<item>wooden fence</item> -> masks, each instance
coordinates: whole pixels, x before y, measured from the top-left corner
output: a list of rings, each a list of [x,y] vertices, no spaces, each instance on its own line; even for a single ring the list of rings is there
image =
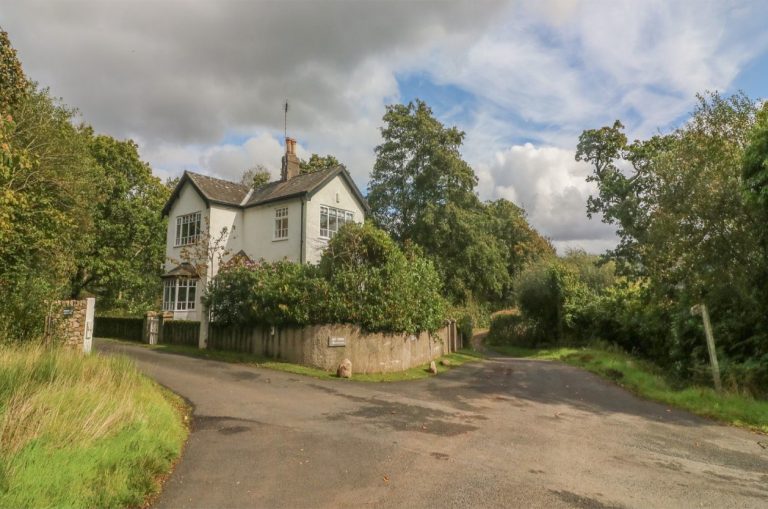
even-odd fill
[[[102,316],[95,316],[94,331],[93,335],[97,337],[119,339],[134,341],[142,341],[143,322],[143,318],[108,317]]]

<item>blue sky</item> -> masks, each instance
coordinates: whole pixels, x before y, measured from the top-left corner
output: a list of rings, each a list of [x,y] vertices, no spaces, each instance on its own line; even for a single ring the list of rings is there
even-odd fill
[[[728,94],[740,89],[755,99],[768,96],[768,1],[605,0],[358,2],[326,1],[263,2],[158,1],[150,3],[121,1],[65,0],[11,3],[0,12],[0,25],[7,30],[28,74],[81,111],[83,118],[98,130],[121,138],[132,137],[159,176],[166,178],[190,169],[233,180],[245,169],[261,163],[277,175],[283,144],[282,101],[290,100],[289,134],[298,138],[300,155],[331,153],[346,164],[361,188],[366,189],[385,105],[420,98],[430,104],[438,118],[467,132],[463,154],[479,176],[478,194],[484,199],[509,198],[525,208],[533,225],[552,239],[560,251],[577,246],[597,253],[615,244],[613,228],[585,217],[585,201],[594,188],[584,180],[590,168],[573,160],[579,132],[621,119],[630,137],[641,137],[680,125],[694,106],[696,93],[714,89]]]

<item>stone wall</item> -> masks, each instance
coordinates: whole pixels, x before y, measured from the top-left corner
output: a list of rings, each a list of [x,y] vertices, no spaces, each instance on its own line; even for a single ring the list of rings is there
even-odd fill
[[[90,351],[90,344],[85,345],[87,336],[86,331],[89,311],[90,311],[92,321],[93,308],[92,299],[85,299],[81,300],[64,300],[51,302],[49,306],[49,312],[46,318],[45,334],[47,341],[58,341],[67,347]],[[89,300],[91,303],[89,310]]]
[[[226,328],[212,324],[208,339],[208,348],[222,350],[246,352],[331,371],[335,371],[341,361],[347,359],[351,360],[354,373],[377,373],[401,371],[427,363],[460,347],[455,322],[451,323],[434,334],[425,333],[415,334],[364,333],[359,327],[345,324],[316,325],[299,328]]]

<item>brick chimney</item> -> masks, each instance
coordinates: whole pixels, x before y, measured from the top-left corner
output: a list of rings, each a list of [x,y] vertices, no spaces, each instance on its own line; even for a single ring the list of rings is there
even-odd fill
[[[283,181],[287,181],[294,177],[298,176],[300,173],[300,161],[295,152],[296,139],[287,137],[285,140],[286,152],[282,159],[281,180]]]

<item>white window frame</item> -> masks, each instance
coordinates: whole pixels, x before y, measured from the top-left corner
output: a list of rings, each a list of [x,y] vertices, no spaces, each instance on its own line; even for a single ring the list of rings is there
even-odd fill
[[[275,208],[274,224],[273,237],[273,241],[287,240],[289,233],[289,224],[288,207]]]
[[[354,212],[325,205],[320,205],[320,238],[329,239],[335,235],[341,227],[348,223],[354,223]],[[325,228],[323,224],[324,215],[325,217]]]
[[[175,245],[176,247],[194,244],[198,241],[201,233],[201,212],[197,211],[189,214],[181,215],[176,217]]]
[[[197,284],[198,280],[193,278],[169,278],[164,281],[163,302],[163,311],[194,311],[196,306],[197,290]],[[183,294],[184,300],[179,299]]]

